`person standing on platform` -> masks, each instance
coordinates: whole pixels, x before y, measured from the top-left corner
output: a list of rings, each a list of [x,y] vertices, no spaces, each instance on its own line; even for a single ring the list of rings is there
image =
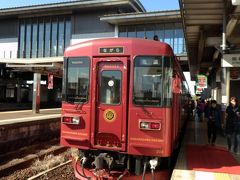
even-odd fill
[[[199,99],[197,103],[197,108],[198,120],[201,121],[202,121],[203,117],[204,110],[205,106],[204,99]]]
[[[158,41],[159,41],[159,39],[157,35],[154,35],[153,40]]]
[[[204,115],[207,120],[208,115],[209,117],[209,113],[211,106],[211,102],[212,101],[208,100],[205,105],[204,111]]]
[[[211,106],[207,115],[206,118],[208,122],[207,121],[208,129],[208,141],[209,145],[211,143],[214,147],[216,139],[217,135],[217,133],[221,128],[221,123],[220,112],[218,108],[217,107],[217,101],[215,100],[211,100]]]
[[[231,151],[232,151],[232,147],[235,154],[236,153],[237,153],[240,140],[240,111],[237,98],[235,97],[231,97],[230,99],[230,103],[226,110],[226,120],[225,131],[227,139],[228,146],[228,150]]]
[[[190,96],[188,103],[187,112],[188,110],[188,119],[192,120],[193,118],[193,112],[195,108],[195,104],[191,97]]]

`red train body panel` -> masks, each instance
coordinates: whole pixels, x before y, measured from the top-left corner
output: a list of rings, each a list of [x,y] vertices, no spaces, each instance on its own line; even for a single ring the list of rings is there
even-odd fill
[[[179,133],[183,122],[184,110],[183,104],[186,98],[182,96],[182,72],[170,46],[164,43],[150,40],[123,38],[109,38],[89,41],[69,47],[65,51],[63,87],[62,119],[61,128],[61,144],[65,146],[74,147],[79,149],[85,153],[90,152],[94,154],[97,151],[115,153],[130,157],[132,155],[142,157],[170,157],[175,146],[178,142]],[[101,162],[95,159],[101,158],[98,154],[95,154],[93,162]],[[97,168],[101,170],[102,166]]]

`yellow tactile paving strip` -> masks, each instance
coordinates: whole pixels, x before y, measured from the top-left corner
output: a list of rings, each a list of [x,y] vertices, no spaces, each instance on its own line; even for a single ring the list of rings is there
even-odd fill
[[[171,180],[240,180],[240,173],[239,171],[239,175],[220,173],[207,172],[197,171],[188,170],[186,165],[185,150],[186,144],[206,144],[207,142],[207,133],[206,131],[207,123],[205,122],[189,121],[185,136],[183,142],[181,150],[180,150],[176,165],[172,174]],[[219,135],[217,137],[216,146],[219,146],[227,148],[227,144],[225,138]],[[237,159],[239,163],[240,161],[240,155],[232,155]]]

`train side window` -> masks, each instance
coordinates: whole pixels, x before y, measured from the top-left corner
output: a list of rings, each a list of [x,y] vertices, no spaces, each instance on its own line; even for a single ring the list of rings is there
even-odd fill
[[[173,72],[172,67],[172,58],[168,56],[164,56],[163,59],[163,76],[164,74],[163,85],[164,88],[163,93],[163,106],[171,106],[172,98],[172,76]]]
[[[162,70],[163,72],[162,63],[162,57],[160,56],[137,56],[134,61],[134,74],[133,95],[133,103],[137,105],[152,106],[161,106],[162,104],[162,83],[163,75]]]
[[[173,80],[173,84],[172,82],[173,86],[173,93],[177,93],[177,94],[181,93],[181,80],[179,74],[178,75],[176,71],[174,74]]]
[[[135,105],[154,106],[171,106],[172,96],[172,58],[169,56],[137,56],[134,61],[134,73],[133,96],[133,102]]]
[[[73,103],[83,103],[88,101],[89,89],[89,82],[90,66],[90,62],[88,57],[72,57],[67,60],[66,67],[64,67],[64,70],[66,74],[64,80],[64,84],[66,84],[66,86],[64,89],[65,92],[63,93],[64,95],[65,101]]]

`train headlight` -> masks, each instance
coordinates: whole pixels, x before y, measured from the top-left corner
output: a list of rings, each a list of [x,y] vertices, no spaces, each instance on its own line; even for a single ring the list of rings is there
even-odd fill
[[[159,122],[153,121],[155,122],[145,121],[140,121],[140,125],[139,128],[143,130],[160,130],[161,128],[161,123]]]
[[[140,128],[143,129],[148,129],[149,127],[149,123],[147,122],[140,122]]]
[[[69,124],[79,124],[80,120],[80,117],[62,117],[62,123]]]
[[[73,117],[72,120],[72,124],[79,124],[80,118],[78,117]]]

